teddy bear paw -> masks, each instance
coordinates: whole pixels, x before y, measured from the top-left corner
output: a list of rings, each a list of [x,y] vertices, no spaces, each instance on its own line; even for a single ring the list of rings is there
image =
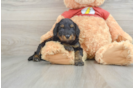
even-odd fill
[[[133,61],[133,46],[130,42],[126,41],[121,41],[123,42],[114,42],[108,45],[104,46],[97,51],[96,54],[96,58],[95,58],[98,63],[103,64],[107,64],[122,65],[128,65],[132,63]]]

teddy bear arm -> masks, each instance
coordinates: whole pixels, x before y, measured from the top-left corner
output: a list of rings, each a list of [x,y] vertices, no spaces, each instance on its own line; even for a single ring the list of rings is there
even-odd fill
[[[113,41],[117,41],[118,42],[128,40],[131,42],[132,42],[132,39],[130,35],[123,31],[123,30],[116,21],[111,14],[110,14],[106,21],[107,24],[109,28],[111,34],[112,40]]]
[[[51,38],[53,35],[53,30],[56,24],[57,23],[63,19],[65,18],[61,15],[59,15],[56,21],[50,30],[51,31],[49,31],[45,34],[41,36],[41,38],[40,43],[41,43],[47,39]]]

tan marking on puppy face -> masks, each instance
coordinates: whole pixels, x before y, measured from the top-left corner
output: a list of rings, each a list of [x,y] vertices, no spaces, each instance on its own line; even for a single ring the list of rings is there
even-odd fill
[[[61,36],[59,36],[59,39],[62,41],[63,40]]]
[[[76,36],[72,34],[69,38],[69,40],[75,40]]]
[[[62,35],[61,37],[57,32],[57,35],[61,42],[62,41],[67,42],[71,42],[75,40],[76,38],[76,36],[72,34],[67,40],[66,36]]]
[[[61,36],[57,33],[58,38],[62,41],[62,36]]]
[[[63,41],[66,41],[67,39],[63,34],[62,38],[63,36]]]
[[[72,34],[69,38],[69,40],[72,40],[73,39],[73,35]]]
[[[62,41],[67,41],[66,37],[64,35],[60,36],[57,32],[57,35],[61,42]]]
[[[77,37],[73,35],[73,40],[77,39],[75,38]]]
[[[72,28],[75,26],[72,24],[69,26]]]
[[[59,26],[63,28],[65,26],[63,24]]]

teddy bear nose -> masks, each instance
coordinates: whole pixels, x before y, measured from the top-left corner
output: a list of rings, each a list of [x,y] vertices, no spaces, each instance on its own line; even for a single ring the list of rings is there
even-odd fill
[[[66,38],[69,39],[70,35],[66,35]]]

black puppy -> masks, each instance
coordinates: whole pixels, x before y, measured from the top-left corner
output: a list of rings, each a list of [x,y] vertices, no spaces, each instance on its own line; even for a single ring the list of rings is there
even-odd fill
[[[60,44],[63,44],[65,49],[69,51],[74,51],[75,53],[75,65],[78,66],[83,66],[84,64],[84,62],[82,60],[83,54],[83,50],[80,45],[79,41],[79,37],[80,31],[77,25],[70,19],[63,19],[58,23],[57,23],[53,31],[53,35],[54,35],[53,37],[46,40],[40,44],[39,45],[37,51],[32,56],[28,58],[29,62],[31,60],[36,61],[36,62],[41,60],[41,50],[44,45],[45,47],[45,43],[49,41],[58,41],[62,43]]]

